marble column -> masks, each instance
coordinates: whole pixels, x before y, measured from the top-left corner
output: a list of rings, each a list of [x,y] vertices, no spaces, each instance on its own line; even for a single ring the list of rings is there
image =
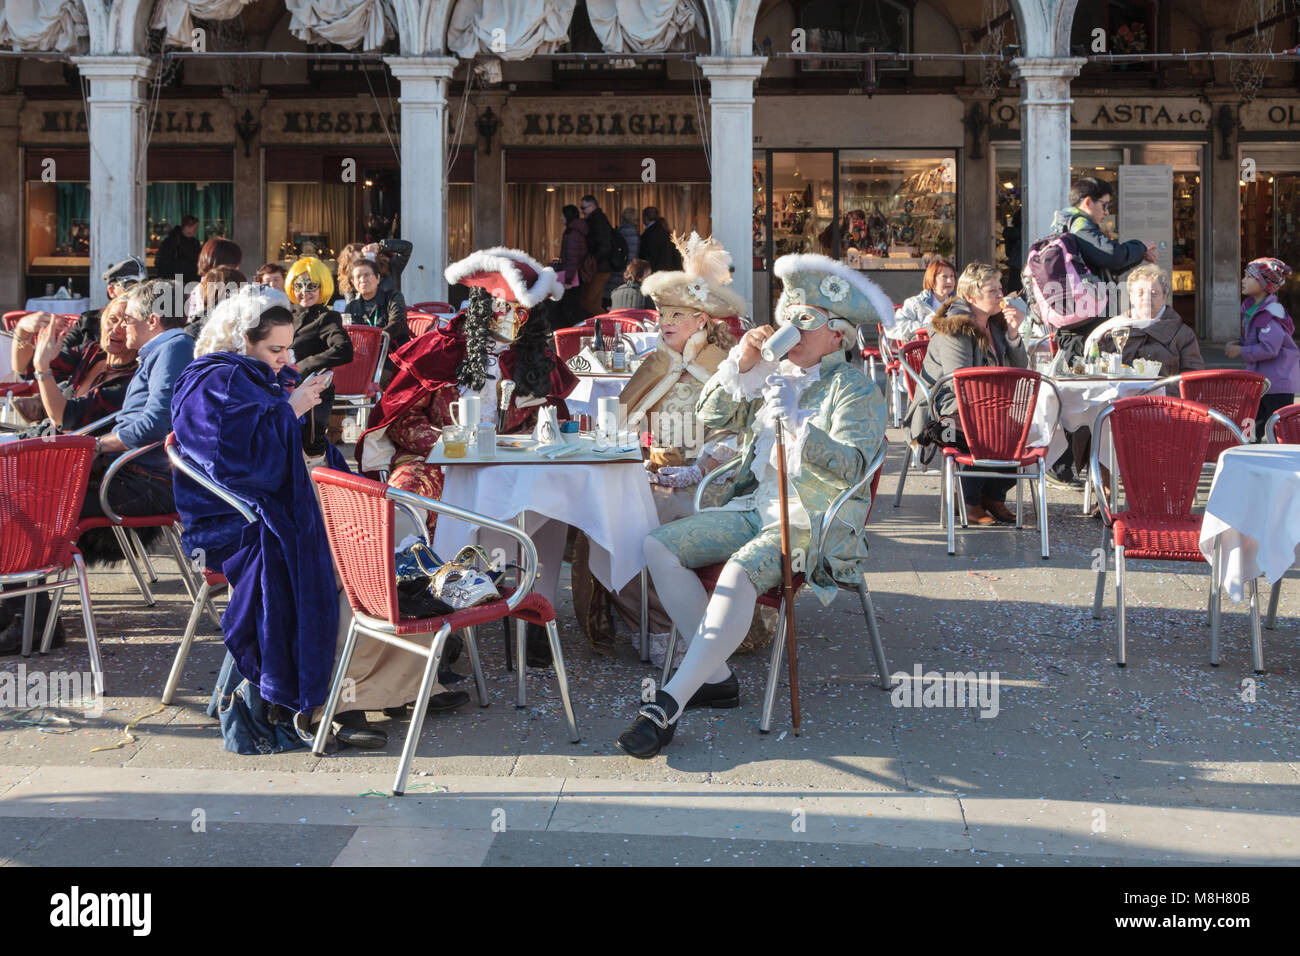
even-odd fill
[[[1250,155],[1249,146],[1240,142],[1240,127],[1224,130],[1212,123],[1211,143],[1207,151],[1208,168],[1202,177],[1203,207],[1211,227],[1203,231],[1208,241],[1209,270],[1203,268],[1198,280],[1208,284],[1202,291],[1204,321],[1202,342],[1223,343],[1240,338],[1241,278],[1242,274],[1240,161]],[[1239,117],[1240,97],[1235,91],[1206,95],[1215,118],[1225,105],[1235,120]]]
[[[762,314],[753,304],[752,233],[752,190],[754,83],[767,62],[765,57],[702,57],[697,61],[710,85],[710,127],[711,199],[712,233],[733,256],[733,283],[735,290]]]
[[[1022,150],[1023,232],[1026,246],[1049,233],[1054,212],[1067,206],[1070,184],[1071,116],[1070,83],[1086,62],[1084,58],[1066,57],[1057,58],[1037,57],[1013,59],[1013,75],[1021,87],[1020,113]]]
[[[27,297],[24,289],[25,261],[18,252],[26,247],[22,239],[26,232],[23,216],[23,186],[25,180],[22,151],[18,148],[19,134],[19,113],[25,97],[20,94],[2,94],[0,98],[0,141],[8,145],[0,151],[0,235],[10,238],[7,268],[0,270],[0,305],[6,310],[23,308]]]
[[[400,236],[413,244],[412,256],[402,276],[402,291],[408,303],[444,299],[446,291],[447,240],[446,117],[448,83],[458,62],[454,58],[444,57],[393,56],[384,58],[393,75],[401,83],[400,108],[400,143],[402,171]]]
[[[127,56],[81,56],[72,58],[83,78],[89,81],[88,116],[90,151],[90,298],[92,308],[107,305],[107,289],[98,277],[112,264],[130,255],[145,255],[146,186],[145,144],[146,118],[145,85],[153,65],[148,58]]]

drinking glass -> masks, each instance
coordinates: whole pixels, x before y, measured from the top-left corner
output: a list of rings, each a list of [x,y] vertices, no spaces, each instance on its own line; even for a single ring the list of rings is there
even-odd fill
[[[471,434],[476,430],[466,426],[452,425],[442,428],[442,438],[445,458],[462,458],[466,457]]]

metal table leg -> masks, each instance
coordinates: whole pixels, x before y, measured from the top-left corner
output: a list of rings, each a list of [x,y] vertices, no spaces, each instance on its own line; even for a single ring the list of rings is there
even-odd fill
[[[644,566],[640,573],[640,646],[642,663],[650,661],[648,629],[648,571]]]

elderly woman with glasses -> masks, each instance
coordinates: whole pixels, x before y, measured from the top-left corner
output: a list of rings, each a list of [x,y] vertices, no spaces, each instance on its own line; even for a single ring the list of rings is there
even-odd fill
[[[292,347],[298,373],[304,377],[350,363],[353,358],[353,347],[340,315],[328,305],[334,292],[334,281],[327,267],[318,258],[307,256],[297,259],[290,268],[285,281],[285,288],[291,302],[294,328]],[[303,429],[303,449],[309,459],[318,459],[325,454],[328,427],[335,392],[332,385],[322,393],[321,402],[312,409]]]
[[[930,342],[920,377],[929,386],[962,368],[995,366],[1027,368],[1029,359],[1019,332],[1025,313],[1003,297],[999,270],[989,264],[969,263],[957,281],[955,296],[938,309],[932,321]],[[1006,492],[1015,484],[1013,479],[985,478],[962,478],[961,485],[968,523],[980,525],[1015,521],[1015,516],[1005,504]],[[926,409],[923,395],[919,391],[909,412],[911,436],[914,440],[922,437],[928,419],[945,420],[954,428],[953,446],[967,450],[957,419],[957,399],[950,386],[933,395],[933,407]]]

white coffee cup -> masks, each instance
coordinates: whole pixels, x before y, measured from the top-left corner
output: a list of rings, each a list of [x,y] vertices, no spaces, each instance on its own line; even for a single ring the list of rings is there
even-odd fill
[[[611,439],[615,436],[619,429],[620,409],[618,396],[606,396],[598,398],[596,427]]]
[[[778,361],[786,356],[793,347],[800,341],[801,333],[797,327],[788,323],[783,323],[778,328],[777,332],[764,341],[760,350],[762,358],[767,361]]]
[[[481,419],[481,398],[477,396],[464,396],[453,403],[452,413],[454,424],[461,425],[477,426]]]

